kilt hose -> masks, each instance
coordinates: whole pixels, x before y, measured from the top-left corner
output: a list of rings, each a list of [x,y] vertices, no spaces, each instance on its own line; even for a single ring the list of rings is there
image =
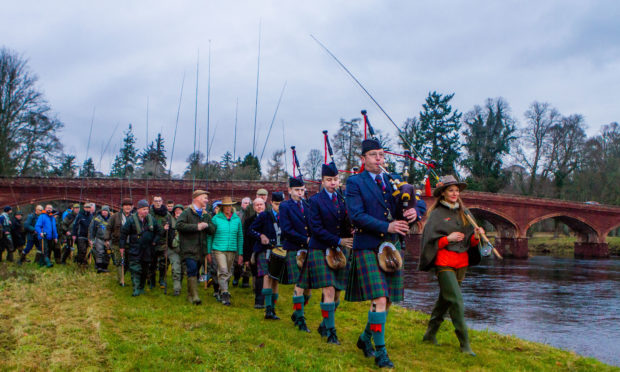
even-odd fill
[[[333,286],[337,290],[341,291],[346,289],[347,285],[347,268],[336,270],[329,268],[326,262],[324,250],[317,249],[308,249],[307,257],[301,271],[297,285],[301,288],[306,289],[319,289]]]
[[[300,271],[297,265],[296,256],[297,258],[297,251],[287,251],[285,267],[279,279],[280,284],[290,285],[291,284],[297,284],[298,278],[299,280]]]
[[[403,280],[403,274],[402,270],[391,273],[387,273],[381,270],[378,263],[376,253],[372,250],[352,250],[350,257],[351,263],[345,296],[345,300],[353,302],[369,301],[381,297],[386,297],[393,303],[399,302],[403,300],[404,289]],[[400,244],[395,244],[401,255]]]

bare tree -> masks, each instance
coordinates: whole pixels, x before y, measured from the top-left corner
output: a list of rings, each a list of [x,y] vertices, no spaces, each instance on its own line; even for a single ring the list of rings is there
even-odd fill
[[[534,101],[524,114],[527,122],[527,126],[521,130],[521,138],[522,146],[518,148],[518,161],[525,164],[529,173],[529,182],[527,188],[527,194],[531,195],[533,193],[539,171],[541,169],[540,175],[542,179],[546,179],[550,171],[550,160],[549,156],[552,148],[552,129],[560,123],[561,119],[561,115],[558,110],[552,107],[549,103]]]
[[[333,140],[334,151],[345,170],[350,171],[353,167],[358,165],[361,152],[362,132],[360,128],[360,118],[356,118],[349,121],[340,118],[340,127]]]
[[[307,177],[313,180],[317,179],[320,175],[321,167],[324,161],[324,157],[320,150],[316,149],[311,149],[306,160],[303,165],[304,165],[303,172],[304,170]]]
[[[582,115],[574,114],[567,117],[562,118],[560,124],[555,125],[551,130],[551,136],[552,144],[550,154],[550,167],[553,175],[556,192],[556,197],[563,197],[562,192],[566,181],[578,167],[581,159],[582,150],[586,139],[584,119]]]
[[[267,174],[267,179],[271,181],[285,181],[287,178],[287,174],[285,170],[283,160],[284,150],[278,150],[273,153],[272,159],[268,162],[269,168]]]

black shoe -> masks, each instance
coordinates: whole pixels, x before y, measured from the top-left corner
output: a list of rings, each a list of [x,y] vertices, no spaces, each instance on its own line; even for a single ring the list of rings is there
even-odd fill
[[[337,336],[335,327],[330,329],[327,329],[327,335],[328,333],[327,339],[327,343],[330,344],[340,345],[340,343]]]
[[[378,346],[375,355],[376,353],[375,360],[375,364],[380,368],[394,368],[394,365],[389,358],[385,349],[385,346]]]
[[[327,330],[324,325],[325,324],[321,323],[318,328],[317,330],[321,337],[327,337]]]
[[[230,298],[231,297],[229,293],[228,292],[224,292],[221,296],[221,303],[226,306],[230,306],[231,305]]]
[[[303,331],[308,333],[312,332],[308,329],[304,316],[301,316],[296,318],[295,324],[300,331]]]
[[[239,283],[239,280],[237,279],[233,279],[232,285],[234,286],[232,287],[237,287]]]
[[[293,323],[297,324],[297,319],[298,319],[296,315],[295,316],[295,312],[293,312],[292,316],[291,314],[291,319],[293,322]]]
[[[241,288],[248,288],[250,287],[249,280],[250,279],[243,278],[242,281]]]
[[[366,358],[375,357],[375,353],[374,348],[371,341],[365,342],[360,336],[358,339],[356,346],[358,347],[358,349],[362,350]]]
[[[266,309],[265,315],[265,319],[272,320],[280,320],[280,318],[276,315],[275,310],[273,307],[274,306],[267,306]]]

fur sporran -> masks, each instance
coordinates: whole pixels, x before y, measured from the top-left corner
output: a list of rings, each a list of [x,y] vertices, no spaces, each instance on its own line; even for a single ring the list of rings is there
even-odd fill
[[[346,258],[344,254],[338,246],[336,249],[332,249],[328,248],[325,254],[326,262],[329,267],[334,270],[344,269],[346,266]]]
[[[385,272],[390,273],[398,271],[402,269],[403,263],[402,257],[400,253],[396,248],[393,243],[389,242],[383,242],[378,249],[377,258],[380,268]]]

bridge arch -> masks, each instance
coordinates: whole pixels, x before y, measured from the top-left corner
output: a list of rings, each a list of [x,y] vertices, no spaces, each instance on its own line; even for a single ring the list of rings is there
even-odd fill
[[[606,239],[611,232],[615,230],[620,228],[620,221],[619,223],[614,226],[613,226],[602,233],[603,240],[604,239]]]
[[[556,212],[540,216],[535,218],[528,223],[523,233],[526,234],[529,229],[536,223],[549,219],[554,219],[563,223],[576,233],[577,242],[586,243],[604,243],[604,241],[600,241],[601,235],[598,231],[583,218],[579,216],[571,215],[564,213]]]
[[[494,226],[498,233],[498,237],[503,238],[514,238],[519,236],[520,230],[519,224],[509,216],[503,213],[493,209],[476,205],[468,206],[468,208],[477,219],[482,219],[488,222]]]

